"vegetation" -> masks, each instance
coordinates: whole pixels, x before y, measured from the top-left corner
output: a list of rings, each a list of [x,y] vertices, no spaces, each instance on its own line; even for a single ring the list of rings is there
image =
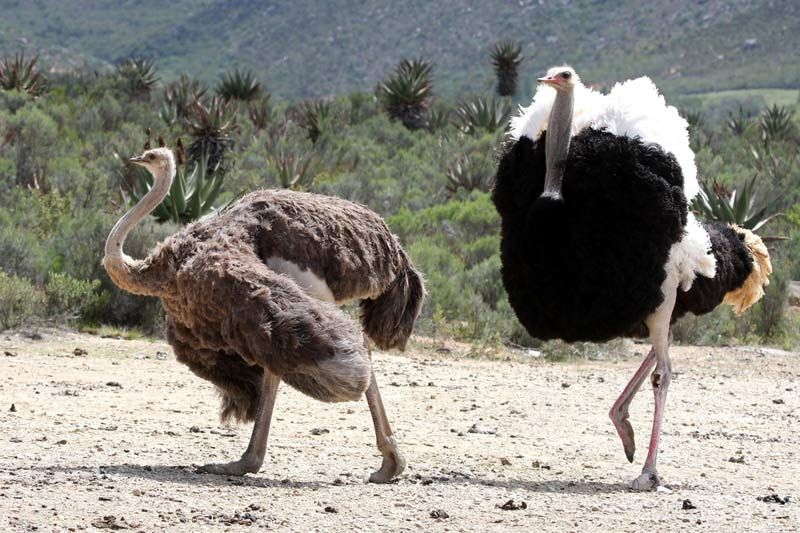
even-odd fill
[[[494,67],[497,78],[496,93],[502,97],[512,97],[516,94],[519,69],[523,60],[522,49],[521,43],[512,41],[500,41],[493,46],[490,51],[491,61]]]
[[[120,71],[52,76],[47,91],[34,98],[16,88],[0,90],[0,329],[54,321],[66,321],[97,330],[106,327],[132,327],[159,333],[163,317],[158,301],[125,293],[111,284],[100,263],[105,237],[119,216],[151,186],[149,174],[127,164],[127,158],[140,152],[143,142],[174,142],[179,160],[178,175],[166,201],[128,237],[127,253],[142,258],[155,244],[190,221],[209,214],[242,194],[260,188],[284,187],[336,195],[364,204],[385,216],[427,278],[429,296],[418,331],[491,345],[543,346],[524,333],[509,308],[500,277],[498,218],[489,194],[512,102],[489,97],[433,98],[430,60],[404,60],[376,91],[350,93],[319,100],[288,101],[264,91],[249,101],[209,94],[202,81],[187,75],[165,84],[123,83]],[[764,300],[739,320],[724,308],[701,318],[685,318],[675,328],[680,341],[719,343],[738,341],[789,344],[797,341],[797,313],[787,310],[787,281],[800,278],[800,176],[797,95],[792,104],[775,107],[762,100],[695,102],[692,137],[701,176],[707,176],[703,196],[695,206],[700,218],[734,221],[786,239],[769,243],[777,272]],[[162,77],[157,71],[134,67],[139,81]],[[562,345],[546,344],[551,353],[573,353]],[[179,138],[187,140],[186,155],[178,142]]]
[[[254,100],[261,96],[263,90],[262,85],[249,70],[241,70],[237,69],[232,72],[225,73],[216,88],[216,93],[226,101],[234,100],[247,101]]]
[[[431,74],[433,64],[429,59],[420,58],[410,60],[404,59],[399,63],[392,74],[378,86],[378,93],[386,111],[394,119],[399,120],[409,129],[414,130],[429,127],[426,115],[429,108],[433,90]]]
[[[0,61],[0,89],[7,91],[15,91],[26,94],[31,97],[35,98],[40,96],[47,91],[48,86],[46,77],[40,73],[36,66],[39,57],[26,60],[23,52],[15,55],[13,59],[7,57]]]

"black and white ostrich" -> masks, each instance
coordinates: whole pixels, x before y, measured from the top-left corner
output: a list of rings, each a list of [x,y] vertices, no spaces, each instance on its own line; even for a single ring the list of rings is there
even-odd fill
[[[651,381],[655,397],[655,410],[648,454],[641,475],[631,483],[633,489],[650,490],[660,483],[656,468],[659,434],[672,369],[668,353],[671,323],[687,312],[707,313],[724,301],[741,313],[761,297],[771,268],[768,252],[759,238],[743,228],[719,224],[700,225],[689,209],[689,203],[699,190],[686,121],[666,103],[649,77],[622,82],[605,95],[583,86],[571,67],[555,67],[543,78],[532,104],[511,121],[510,140],[499,164],[493,199],[502,220],[502,275],[512,309],[532,336],[542,339],[560,338],[566,341],[603,341],[622,336],[651,336],[653,347],[609,412],[629,459],[632,463],[635,449],[634,434],[628,419],[628,405],[654,366]]]

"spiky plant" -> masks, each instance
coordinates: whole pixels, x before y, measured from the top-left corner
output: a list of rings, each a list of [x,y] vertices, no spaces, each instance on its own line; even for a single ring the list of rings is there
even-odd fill
[[[40,72],[36,65],[39,56],[35,56],[30,59],[26,59],[23,53],[15,54],[14,58],[4,57],[0,64],[0,88],[8,91],[15,90],[27,94],[32,98],[36,98],[46,93],[49,87],[47,78]]]
[[[769,108],[765,108],[762,112],[759,118],[759,127],[762,141],[766,145],[773,141],[780,141],[788,139],[793,131],[793,126],[792,119],[794,111],[782,106],[776,104]]]
[[[233,147],[231,133],[238,128],[236,117],[237,106],[233,103],[226,101],[220,97],[215,96],[209,100],[198,100],[188,107],[185,122],[186,129],[194,139],[188,150],[189,158],[194,162],[198,162],[202,154],[206,154],[212,167],[220,165],[223,159],[225,151]]]
[[[428,116],[428,122],[430,130],[435,132],[445,129],[451,122],[452,114],[450,109],[443,105],[435,105],[429,109]]]
[[[446,175],[448,182],[446,186],[448,192],[452,195],[462,188],[467,191],[471,191],[476,189],[487,192],[491,189],[494,179],[495,168],[483,158],[474,158],[464,154],[457,157],[449,166],[446,171]]]
[[[427,127],[426,113],[430,105],[433,89],[431,74],[432,68],[432,62],[427,58],[410,59],[403,59],[388,78],[378,85],[378,94],[386,111],[392,119],[399,120],[409,129],[415,130]]]
[[[703,112],[695,110],[689,110],[684,112],[684,116],[689,126],[690,134],[695,134],[699,132],[704,127],[705,123],[705,117]]]
[[[737,136],[743,136],[751,126],[752,113],[748,112],[745,112],[743,106],[739,104],[738,113],[735,115],[730,111],[726,123],[727,127],[731,133]]]
[[[225,208],[229,202],[214,206],[221,192],[224,180],[224,174],[218,165],[210,165],[208,155],[202,154],[197,162],[187,161],[184,155],[182,143],[179,139],[176,154],[176,174],[169,193],[151,214],[160,222],[170,221],[185,224],[202,218]],[[134,186],[123,192],[123,199],[130,205],[134,205],[153,187],[153,178],[150,172],[140,166],[131,166],[130,171],[134,173]]]
[[[235,70],[224,73],[215,90],[217,95],[228,101],[232,100],[251,101],[257,98],[262,94],[263,88],[261,82],[257,80],[251,71],[235,69]]]
[[[466,133],[471,134],[481,130],[492,133],[507,126],[512,111],[511,106],[508,102],[504,101],[487,100],[486,98],[480,96],[470,100],[465,100],[458,103],[454,112],[455,123],[457,127]]]
[[[730,190],[715,180],[710,183],[702,183],[700,194],[693,200],[692,207],[700,216],[708,220],[734,224],[755,232],[780,214],[778,201],[765,201],[757,203],[755,187],[756,176],[748,181],[744,181],[743,186]]]
[[[521,52],[522,47],[519,42],[505,40],[498,42],[490,49],[491,61],[494,67],[497,78],[497,94],[504,97],[509,96],[514,96],[516,92],[519,68],[524,58]]]
[[[117,73],[123,85],[123,88],[128,95],[135,98],[147,98],[159,80],[153,60],[145,58],[127,58],[120,63],[117,67]]]
[[[179,79],[172,82],[165,87],[164,92],[164,106],[161,108],[168,107],[177,118],[182,120],[187,116],[189,107],[195,103],[203,99],[207,90],[199,80],[193,79],[182,73]]]
[[[266,129],[272,121],[272,110],[270,100],[270,95],[267,93],[261,97],[248,103],[248,115],[253,125],[257,131],[260,131]]]
[[[319,154],[315,151],[297,152],[280,143],[267,147],[267,160],[275,174],[278,185],[283,188],[306,191],[310,190],[322,166]]]
[[[315,144],[323,132],[331,115],[331,105],[329,101],[324,100],[305,101],[299,106],[300,119],[299,123],[307,132],[309,139]]]

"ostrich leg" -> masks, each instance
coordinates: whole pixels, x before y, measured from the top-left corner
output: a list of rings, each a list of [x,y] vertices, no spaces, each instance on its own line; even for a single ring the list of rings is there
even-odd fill
[[[671,316],[675,302],[678,284],[676,273],[669,273],[666,280],[662,285],[664,300],[657,310],[646,321],[653,343],[653,351],[655,355],[655,369],[651,376],[651,382],[654,393],[655,403],[653,422],[648,454],[641,473],[639,477],[632,481],[631,488],[635,490],[652,490],[661,484],[656,465],[661,427],[668,389],[672,378],[671,362],[669,358],[668,349],[671,340],[670,323]]]
[[[371,474],[369,481],[375,483],[387,483],[404,471],[406,462],[399,450],[395,440],[386,414],[373,370],[371,374],[371,382],[365,394],[370,410],[373,421],[377,442],[377,446],[383,457],[382,464],[379,470]],[[365,335],[364,340],[371,361],[372,355],[370,342]]]
[[[634,431],[628,419],[629,415],[628,411],[630,403],[640,388],[646,378],[648,373],[655,364],[655,351],[652,347],[641,365],[624,389],[609,411],[609,415],[615,427],[622,442],[625,454],[629,462],[633,462],[635,450],[635,446]]]
[[[207,464],[197,469],[203,473],[237,476],[242,476],[248,473],[257,473],[263,463],[265,455],[271,419],[277,392],[281,378],[264,369],[264,376],[260,392],[260,403],[257,411],[255,423],[247,449],[239,460],[228,463],[212,464]]]

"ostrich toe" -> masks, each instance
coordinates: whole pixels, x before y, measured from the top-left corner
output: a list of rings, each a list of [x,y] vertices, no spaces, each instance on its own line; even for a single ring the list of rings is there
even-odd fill
[[[629,462],[633,462],[636,447],[633,428],[627,417],[623,418],[616,418],[612,415],[612,420],[622,442],[625,454]]]
[[[654,490],[661,485],[661,481],[657,472],[653,471],[654,472],[644,472],[630,483],[630,489],[637,491],[650,491]]]
[[[254,474],[258,472],[262,463],[254,457],[252,458],[244,457],[239,460],[227,463],[212,463],[201,466],[197,469],[198,473],[222,475],[235,476],[243,476],[248,473]]]
[[[369,482],[374,483],[388,483],[401,474],[405,469],[406,465],[406,461],[400,452],[395,442],[393,437],[389,437],[390,442],[380,448],[383,455],[382,465],[380,469],[370,475]]]

